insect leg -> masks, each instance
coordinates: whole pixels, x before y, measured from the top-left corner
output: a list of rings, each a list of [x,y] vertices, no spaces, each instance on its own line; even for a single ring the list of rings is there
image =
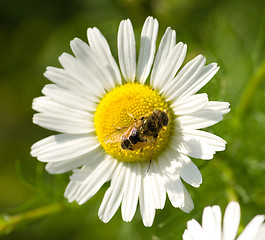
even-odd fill
[[[149,171],[151,166],[152,159],[150,158],[148,165],[148,166],[144,175],[143,176],[144,178]]]

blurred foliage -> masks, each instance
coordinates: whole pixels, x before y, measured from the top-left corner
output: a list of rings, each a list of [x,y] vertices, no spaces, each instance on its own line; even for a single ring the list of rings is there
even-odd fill
[[[0,124],[1,128],[0,141],[0,212],[0,231],[3,239],[113,239],[181,239],[188,220],[195,218],[200,221],[203,208],[208,205],[219,204],[223,210],[230,200],[238,200],[241,205],[243,227],[255,215],[265,213],[265,191],[264,187],[265,173],[265,76],[265,2],[261,0],[222,0],[218,1],[210,0],[78,0],[14,1],[0,0],[0,41],[1,51],[0,78]],[[48,82],[42,75],[47,65],[59,66],[57,59],[62,52],[70,52],[69,41],[75,37],[85,40],[87,27],[97,26],[106,37],[111,47],[113,55],[117,58],[116,40],[119,21],[129,17],[134,24],[137,43],[139,43],[140,33],[143,22],[148,15],[152,15],[159,19],[160,28],[158,40],[168,25],[177,30],[177,39],[188,44],[187,61],[199,53],[206,55],[208,63],[216,61],[221,67],[217,75],[202,91],[208,93],[211,100],[230,101],[232,111],[223,121],[208,130],[228,140],[227,148],[224,152],[218,153],[212,161],[193,160],[202,172],[204,182],[198,190],[187,186],[196,206],[190,214],[186,214],[178,209],[174,209],[167,200],[165,209],[157,211],[154,223],[151,228],[145,228],[141,221],[139,208],[131,224],[122,222],[120,210],[108,224],[103,223],[96,217],[99,206],[108,184],[84,205],[68,204],[62,195],[68,181],[69,174],[52,176],[45,172],[44,165],[29,155],[31,145],[38,140],[52,133],[32,124],[32,114],[31,103],[33,98],[39,96],[42,88]]]

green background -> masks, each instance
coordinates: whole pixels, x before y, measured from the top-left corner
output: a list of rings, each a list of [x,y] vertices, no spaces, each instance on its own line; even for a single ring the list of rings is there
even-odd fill
[[[197,0],[79,0],[75,1],[65,0],[48,0],[44,1],[30,0],[17,1],[0,0],[0,52],[1,56],[0,73],[0,219],[0,239],[104,239],[181,239],[188,220],[194,218],[201,222],[202,209],[208,205],[218,204],[224,209],[229,201],[236,200],[240,202],[242,213],[241,228],[256,215],[265,213],[265,78],[265,0],[244,1],[240,0],[227,1]],[[209,95],[210,100],[229,101],[232,109],[222,122],[207,130],[224,138],[228,142],[226,151],[215,154],[214,160],[208,161],[194,159],[194,163],[200,168],[204,181],[198,190],[185,184],[193,199],[195,208],[189,215],[178,209],[173,208],[168,200],[163,210],[157,210],[153,226],[147,229],[143,226],[138,208],[132,223],[123,222],[119,210],[107,225],[98,220],[97,212],[108,183],[96,195],[82,206],[67,203],[62,194],[68,182],[69,174],[50,175],[44,170],[44,165],[29,155],[31,144],[53,133],[32,124],[32,117],[34,112],[31,108],[32,99],[41,95],[41,88],[49,82],[43,76],[46,66],[59,66],[58,57],[62,52],[71,52],[69,42],[76,36],[86,41],[86,28],[95,26],[100,29],[109,42],[113,55],[117,60],[117,32],[119,23],[122,19],[130,18],[133,24],[138,48],[141,28],[145,19],[150,14],[159,20],[159,41],[168,25],[177,31],[177,40],[187,43],[188,47],[187,61],[200,53],[207,57],[207,63],[216,62],[222,67],[211,82],[201,90]]]

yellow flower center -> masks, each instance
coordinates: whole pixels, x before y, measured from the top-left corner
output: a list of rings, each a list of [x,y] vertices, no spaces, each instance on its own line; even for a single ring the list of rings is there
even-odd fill
[[[173,123],[172,118],[173,114],[168,104],[163,97],[160,96],[158,92],[154,90],[149,86],[136,83],[129,83],[124,85],[117,87],[105,95],[104,97],[100,102],[96,110],[94,119],[96,132],[99,141],[106,152],[120,161],[132,162],[139,161],[148,161],[154,158],[164,149],[168,142]],[[139,131],[140,137],[146,141],[135,143],[135,141],[126,142],[132,146],[133,150],[122,147],[122,141],[130,138],[133,129],[137,131],[139,130],[142,123],[140,119],[151,115],[156,108],[165,112],[166,112],[169,118],[169,122],[167,126],[163,126],[159,131],[157,137],[151,136],[147,136],[143,131]],[[155,121],[159,121],[157,117]]]

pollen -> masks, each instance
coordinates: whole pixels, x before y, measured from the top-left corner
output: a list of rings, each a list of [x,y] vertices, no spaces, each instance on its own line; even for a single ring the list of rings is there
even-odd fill
[[[129,83],[115,88],[106,94],[101,100],[96,110],[94,120],[96,132],[98,139],[106,153],[110,154],[113,157],[120,161],[130,162],[143,161],[149,161],[157,157],[165,148],[170,138],[173,123],[172,119],[173,117],[173,113],[169,105],[160,94],[149,86],[136,83]],[[122,149],[121,144],[122,140],[129,136],[129,133],[125,134],[126,130],[132,126],[139,127],[134,125],[139,119],[152,113],[156,109],[160,109],[167,112],[169,116],[169,124],[160,130],[157,138],[152,140],[142,148],[135,150]]]

